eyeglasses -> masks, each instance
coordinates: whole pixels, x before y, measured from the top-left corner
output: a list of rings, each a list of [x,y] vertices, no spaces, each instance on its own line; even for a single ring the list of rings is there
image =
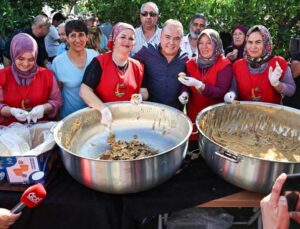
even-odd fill
[[[159,14],[156,13],[151,11],[152,12],[143,11],[145,12],[143,12],[140,14],[144,17],[148,17],[146,16],[150,15],[150,17],[155,17]]]

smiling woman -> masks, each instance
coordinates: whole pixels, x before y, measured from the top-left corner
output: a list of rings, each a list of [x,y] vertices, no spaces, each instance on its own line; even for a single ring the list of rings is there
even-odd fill
[[[129,101],[133,95],[140,93],[139,96],[132,97],[138,99],[133,102],[138,103],[141,99],[145,100],[148,96],[146,89],[141,88],[144,72],[144,67],[140,62],[129,57],[129,55],[135,43],[135,31],[132,25],[120,22],[114,26],[108,42],[108,46],[112,51],[99,56],[93,60],[86,70],[82,83],[80,91],[80,95],[88,105],[97,109],[102,113],[102,117],[106,117],[106,120],[101,120],[109,126],[112,121],[110,111],[104,103],[116,101]]]
[[[73,20],[66,23],[65,28],[67,42],[69,47],[68,51],[64,52],[53,60],[52,68],[59,83],[62,89],[62,92],[64,104],[60,114],[62,118],[82,108],[86,107],[86,105],[79,95],[80,85],[86,68],[92,60],[99,53],[94,50],[85,48],[86,47],[88,30],[84,22],[79,20]]]
[[[8,125],[13,122],[32,122],[30,121],[37,122],[37,120],[44,118],[45,119],[54,118],[62,104],[61,95],[55,79],[51,71],[37,65],[37,42],[29,35],[24,33],[20,33],[13,37],[10,48],[12,63],[13,64],[0,71],[0,125]]]

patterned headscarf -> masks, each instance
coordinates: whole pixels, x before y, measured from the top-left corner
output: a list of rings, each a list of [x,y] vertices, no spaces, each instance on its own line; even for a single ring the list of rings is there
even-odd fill
[[[262,36],[263,42],[264,47],[261,55],[259,58],[255,58],[251,57],[247,54],[247,51],[245,47],[244,53],[244,57],[250,65],[252,67],[258,67],[264,63],[265,63],[273,56],[272,51],[273,51],[272,44],[272,39],[268,29],[265,26],[261,25],[255,25],[248,30],[246,38],[246,42],[248,39],[250,34],[254,32],[260,32]]]
[[[237,59],[239,59],[243,58],[244,54],[244,49],[246,42],[246,37],[248,29],[245,25],[241,24],[238,24],[233,27],[231,35],[233,36],[233,32],[234,33],[236,29],[238,29],[244,33],[245,37],[245,39],[242,45],[240,46],[236,46],[233,42],[233,38],[232,41],[232,46],[233,50],[235,49],[239,50],[238,51]]]
[[[219,56],[223,54],[224,53],[223,49],[222,40],[221,40],[218,32],[212,29],[204,29],[200,34],[197,41],[198,52],[198,56],[197,63],[200,68],[207,68],[211,66],[215,63]],[[202,57],[199,48],[199,44],[200,40],[203,35],[207,35],[212,42],[214,46],[214,51],[212,56],[208,59]]]
[[[110,50],[113,50],[113,45],[116,38],[120,33],[121,32],[126,29],[130,29],[131,30],[135,33],[135,30],[133,26],[127,23],[122,22],[118,22],[120,23],[115,24],[110,35],[107,46]]]
[[[35,40],[29,35],[24,33],[20,33],[16,35],[15,35],[11,41],[10,52],[12,62],[11,69],[14,77],[19,85],[25,86],[29,85],[32,81],[37,71],[38,67],[36,62],[38,51],[37,44]],[[18,69],[15,63],[17,58],[27,52],[31,52],[35,58],[35,62],[34,66],[30,70],[26,72],[22,72],[22,71]]]

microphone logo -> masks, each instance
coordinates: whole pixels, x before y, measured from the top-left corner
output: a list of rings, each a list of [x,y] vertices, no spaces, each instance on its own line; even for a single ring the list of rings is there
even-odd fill
[[[35,204],[39,204],[39,202],[40,202],[44,199],[40,197],[35,194],[37,193],[31,192],[26,196],[27,199]]]

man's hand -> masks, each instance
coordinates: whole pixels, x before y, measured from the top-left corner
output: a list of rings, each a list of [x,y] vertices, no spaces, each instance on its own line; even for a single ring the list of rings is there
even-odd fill
[[[263,228],[265,229],[282,228],[282,229],[289,228],[290,220],[290,218],[288,210],[288,206],[286,198],[284,196],[280,196],[280,193],[283,185],[286,179],[287,175],[283,173],[276,180],[273,186],[272,191],[270,194],[262,199],[260,204],[261,208],[263,224]]]
[[[14,224],[16,220],[20,217],[21,213],[21,212],[17,214],[12,214],[9,210],[4,208],[0,208],[0,229],[5,229],[9,228],[12,224]]]
[[[180,102],[180,103],[184,105],[188,103],[189,99],[189,96],[187,92],[182,92],[180,96],[178,98]]]

